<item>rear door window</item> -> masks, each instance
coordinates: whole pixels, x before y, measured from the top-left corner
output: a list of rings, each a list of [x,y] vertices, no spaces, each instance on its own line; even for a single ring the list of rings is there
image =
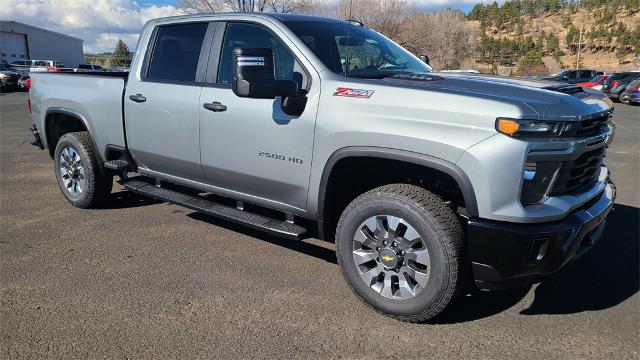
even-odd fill
[[[162,26],[158,28],[153,52],[148,67],[146,79],[153,80],[184,82],[194,82],[196,78],[196,73],[201,50],[208,25],[207,23],[188,23],[186,24],[181,24]]]
[[[582,70],[584,71],[579,71],[577,76],[579,79],[583,79],[587,80],[592,78],[593,76],[593,72],[589,70]]]

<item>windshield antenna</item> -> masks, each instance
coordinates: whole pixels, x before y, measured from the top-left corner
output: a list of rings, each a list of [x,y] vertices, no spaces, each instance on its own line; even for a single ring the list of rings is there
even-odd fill
[[[358,25],[361,27],[365,27],[364,23],[357,19],[353,17],[352,12],[352,10],[353,0],[350,0],[349,5],[349,13],[348,18],[346,21],[349,23],[353,24]]]

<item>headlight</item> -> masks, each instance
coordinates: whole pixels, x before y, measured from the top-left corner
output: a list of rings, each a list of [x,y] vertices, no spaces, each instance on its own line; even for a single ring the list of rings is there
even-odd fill
[[[543,137],[558,136],[565,131],[570,130],[572,126],[571,122],[553,121],[527,120],[519,120],[503,118],[497,118],[495,127],[497,131],[506,135],[514,137]]]
[[[9,78],[9,75],[4,73],[0,73],[0,78]]]

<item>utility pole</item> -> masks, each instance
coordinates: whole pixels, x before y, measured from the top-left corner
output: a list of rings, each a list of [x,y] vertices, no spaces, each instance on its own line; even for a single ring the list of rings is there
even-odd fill
[[[348,19],[351,20],[352,18],[352,6],[353,0],[350,0],[349,12],[349,16]]]
[[[577,56],[576,65],[576,70],[579,69],[579,65],[581,52],[581,46],[583,35],[584,26],[583,24],[580,30],[579,40]]]

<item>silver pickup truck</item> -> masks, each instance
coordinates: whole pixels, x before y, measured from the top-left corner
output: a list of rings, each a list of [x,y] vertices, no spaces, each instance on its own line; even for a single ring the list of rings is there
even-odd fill
[[[476,75],[433,72],[428,65],[382,35],[355,22],[296,15],[244,14],[213,14],[159,19],[148,22],[142,31],[129,73],[33,73],[29,96],[35,144],[49,152],[55,164],[55,175],[63,195],[77,208],[97,207],[108,198],[116,175],[125,189],[295,240],[311,236],[335,241],[340,269],[353,291],[374,309],[401,320],[419,322],[437,316],[469,283],[486,290],[525,285],[559,269],[598,240],[615,197],[615,188],[602,161],[614,131],[611,105],[601,93],[567,84]]]

